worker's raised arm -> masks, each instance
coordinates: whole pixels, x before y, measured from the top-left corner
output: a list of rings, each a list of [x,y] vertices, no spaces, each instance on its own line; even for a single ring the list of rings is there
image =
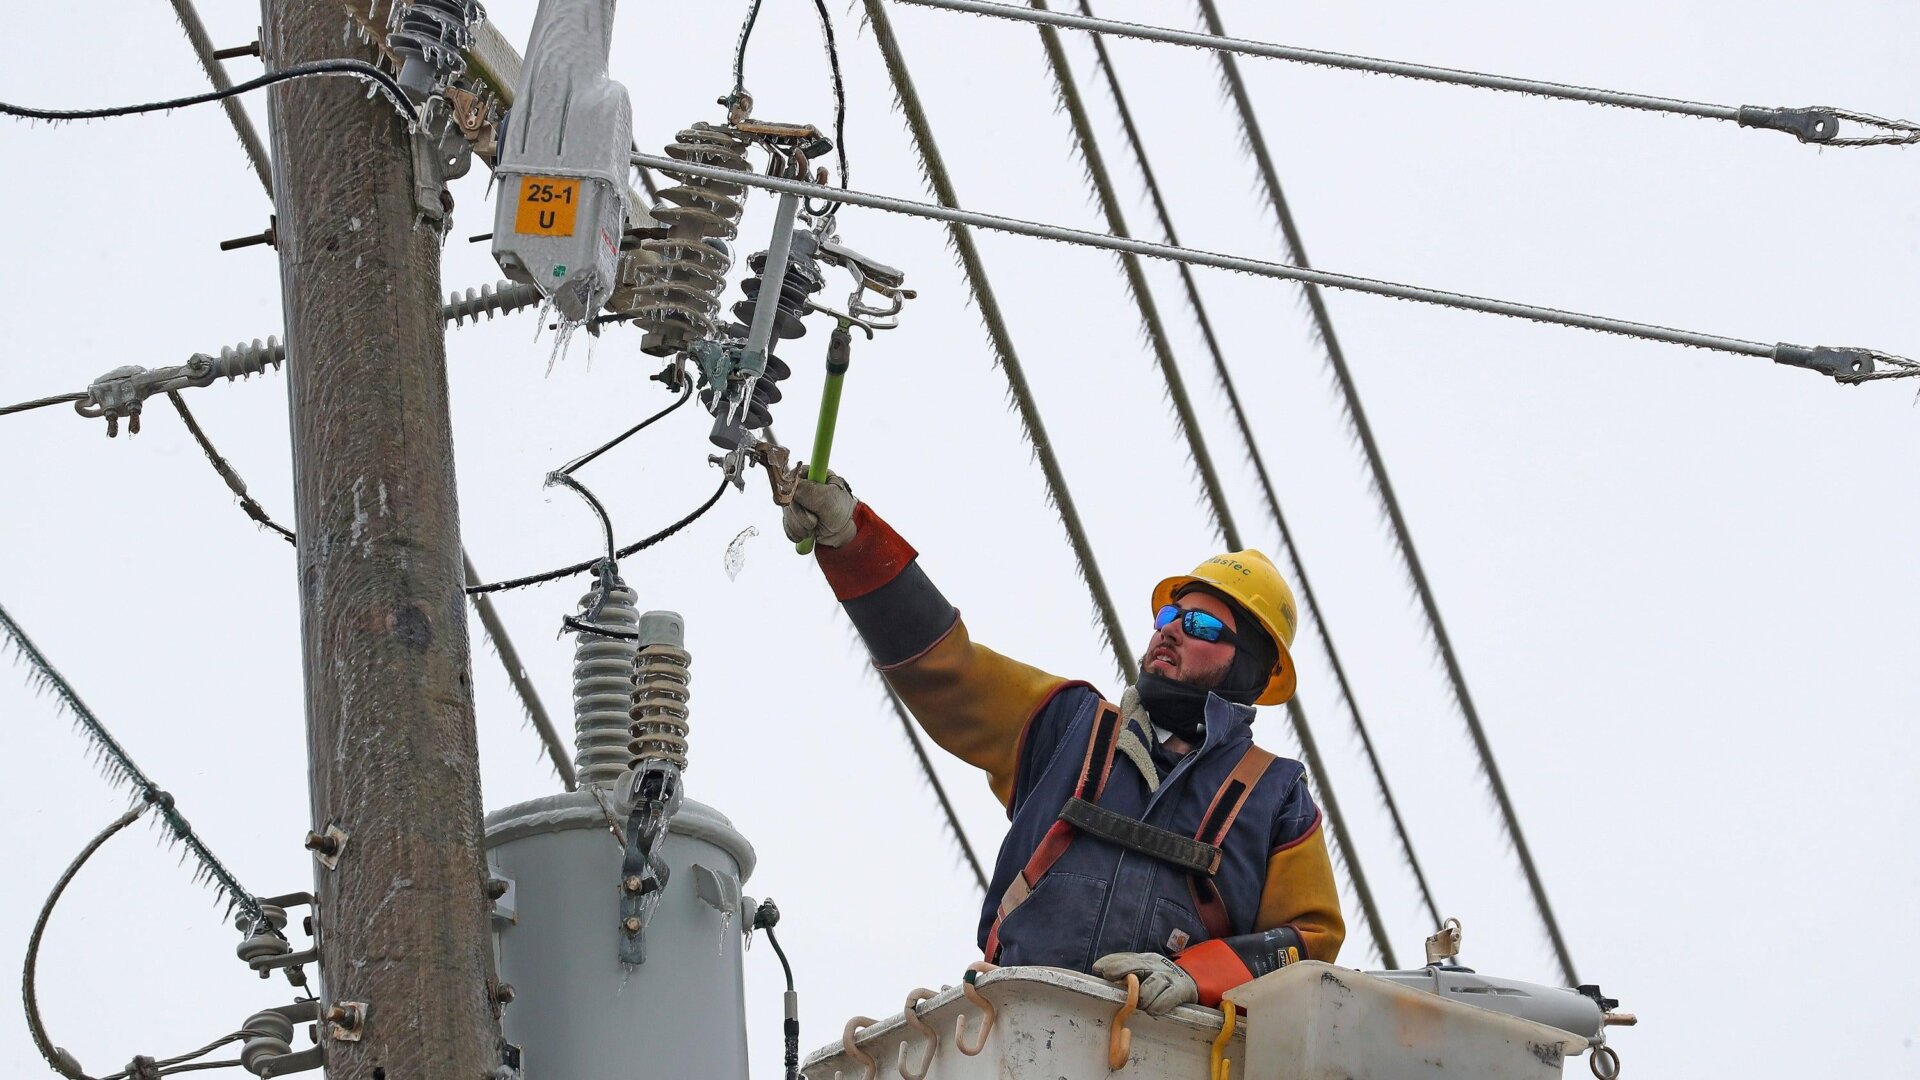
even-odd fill
[[[790,538],[814,537],[818,562],[887,680],[933,740],[955,756],[987,772],[992,789],[1004,804],[1011,804],[1028,720],[1055,694],[1072,683],[973,643],[959,614],[917,564],[917,552],[865,504],[855,502],[843,481],[833,475],[826,484],[802,483],[783,519]]]

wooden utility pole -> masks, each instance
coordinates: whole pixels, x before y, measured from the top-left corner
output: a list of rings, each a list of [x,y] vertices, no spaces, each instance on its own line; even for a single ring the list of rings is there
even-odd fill
[[[501,1064],[481,838],[481,803],[439,291],[438,184],[416,184],[412,138],[392,106],[352,78],[310,78],[276,85],[269,99],[288,359],[312,808],[323,979],[331,1024],[322,1024],[330,1077],[358,1080],[485,1080]],[[270,69],[342,55],[343,8],[320,0],[264,0],[263,52]]]

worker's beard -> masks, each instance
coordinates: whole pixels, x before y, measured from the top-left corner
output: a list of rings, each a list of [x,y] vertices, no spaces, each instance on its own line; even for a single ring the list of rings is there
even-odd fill
[[[1262,675],[1253,686],[1223,687],[1223,683],[1233,674],[1238,653],[1234,658],[1212,670],[1193,672],[1178,680],[1146,672],[1146,657],[1141,658],[1142,673],[1136,685],[1141,701],[1154,725],[1197,745],[1205,737],[1205,704],[1210,693],[1216,693],[1227,700],[1242,704],[1252,704],[1264,688],[1266,680]],[[1249,673],[1249,677],[1238,681],[1254,681]]]

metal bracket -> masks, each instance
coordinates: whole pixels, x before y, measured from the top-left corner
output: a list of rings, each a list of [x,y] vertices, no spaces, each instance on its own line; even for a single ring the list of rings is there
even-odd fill
[[[651,761],[643,763],[633,774],[628,796],[632,808],[626,827],[626,842],[621,869],[619,961],[624,964],[640,964],[645,962],[645,930],[669,880],[669,867],[659,850],[670,821],[679,809],[683,795],[679,767],[667,762]]]
[[[848,314],[841,317],[867,330],[871,339],[873,331],[896,328],[904,302],[917,296],[917,291],[904,288],[904,272],[867,257],[840,243],[837,237],[829,237],[819,243],[817,256],[821,262],[847,270],[854,279],[855,287],[847,302]],[[868,290],[887,299],[886,304],[869,304],[864,300]]]
[[[1831,110],[1815,108],[1784,108],[1776,109],[1742,105],[1738,110],[1737,123],[1743,127],[1783,131],[1793,134],[1800,142],[1816,144],[1829,142],[1837,137],[1839,130],[1839,117]]]
[[[490,96],[484,93],[474,93],[457,86],[448,86],[443,92],[455,124],[474,152],[489,161],[493,160],[497,151],[498,133],[497,125],[490,117]]]
[[[1462,926],[1458,918],[1447,918],[1442,929],[1426,939],[1425,944],[1426,962],[1430,965],[1445,965],[1455,960],[1462,948]]]
[[[1772,357],[1776,363],[1805,368],[1835,377],[1846,375],[1863,375],[1875,371],[1874,350],[1859,348],[1808,347],[1784,343],[1775,345]]]
[[[501,885],[500,891],[492,899],[491,918],[496,928],[517,924],[517,891],[515,882],[510,878],[495,876],[490,880]]]
[[[703,902],[726,915],[736,915],[742,906],[739,882],[734,876],[723,871],[717,871],[700,864],[694,864],[691,869],[696,897]]]

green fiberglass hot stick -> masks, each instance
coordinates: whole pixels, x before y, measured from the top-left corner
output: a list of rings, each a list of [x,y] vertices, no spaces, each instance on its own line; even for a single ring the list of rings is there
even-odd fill
[[[828,464],[837,423],[845,376],[850,364],[851,336],[850,331],[851,321],[843,319],[832,333],[827,354],[827,372],[811,456],[809,460],[807,478],[816,483],[824,482],[828,474]],[[811,537],[796,543],[796,550],[802,555],[811,553],[815,544]]]

